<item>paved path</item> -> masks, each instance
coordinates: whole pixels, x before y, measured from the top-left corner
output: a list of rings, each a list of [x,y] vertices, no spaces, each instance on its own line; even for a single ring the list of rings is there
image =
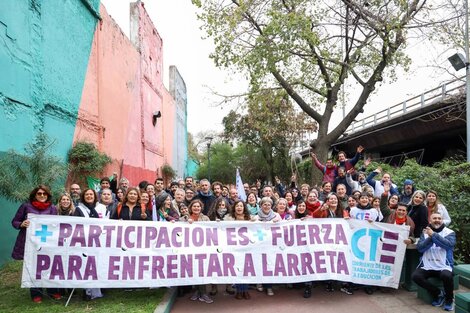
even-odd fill
[[[303,299],[303,289],[287,289],[282,285],[274,286],[274,296],[270,297],[263,293],[250,289],[251,300],[238,300],[222,291],[224,287],[220,285],[218,294],[214,297],[214,303],[208,304],[198,301],[189,300],[190,294],[176,300],[171,312],[177,313],[218,312],[237,312],[248,313],[252,312],[261,313],[265,312],[274,313],[282,313],[286,312],[293,313],[311,312],[332,313],[407,313],[429,313],[446,312],[441,308],[435,308],[416,297],[416,292],[409,292],[403,289],[387,289],[386,292],[378,291],[371,295],[367,295],[363,290],[356,290],[353,295],[347,295],[339,291],[331,293],[325,291],[321,285],[312,289],[312,297],[308,299]],[[468,289],[461,286],[460,290],[455,292],[468,292]]]

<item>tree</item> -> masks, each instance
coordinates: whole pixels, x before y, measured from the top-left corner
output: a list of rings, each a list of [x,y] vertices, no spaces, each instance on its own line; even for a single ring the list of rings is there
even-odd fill
[[[10,150],[0,158],[0,194],[10,201],[23,201],[27,200],[32,189],[40,184],[44,184],[51,188],[52,193],[56,196],[64,189],[63,185],[67,171],[65,163],[58,157],[49,154],[56,141],[50,139],[45,133],[39,133],[32,142],[26,144],[23,154],[14,150]]]
[[[211,151],[210,155],[211,161],[211,181],[220,181],[226,183],[235,182],[235,177],[236,167],[237,163],[233,151],[232,147],[228,144],[224,143],[216,143],[211,146]],[[197,174],[198,179],[208,178],[208,168],[207,157],[198,169]]]
[[[302,134],[308,130],[313,131],[316,129],[316,124],[309,123],[306,114],[302,112],[296,112],[292,104],[284,91],[263,90],[250,96],[247,100],[244,114],[238,113],[234,110],[230,111],[228,115],[223,118],[224,132],[225,139],[239,141],[261,153],[266,164],[267,173],[260,172],[261,168],[258,171],[258,178],[274,181],[274,177],[277,176],[287,179],[291,176],[288,165],[290,160],[288,154],[294,143],[298,141]],[[240,167],[244,167],[242,163]]]
[[[426,9],[426,0],[392,1],[367,0],[363,1],[351,0],[322,1],[316,0],[274,0],[270,1],[258,0],[249,1],[235,0],[208,0],[204,2],[193,0],[202,10],[198,17],[204,22],[203,27],[209,37],[213,39],[216,48],[211,56],[217,66],[231,68],[249,74],[253,93],[262,88],[282,88],[305,113],[318,123],[318,136],[310,144],[321,160],[325,160],[330,145],[341,136],[363,108],[371,94],[388,73],[392,78],[395,67],[400,65],[407,66],[409,60],[403,52],[409,28],[417,26],[419,14]],[[331,122],[333,111],[337,108],[341,90],[349,79],[348,85],[353,85],[355,90],[352,108],[336,126],[332,127]]]

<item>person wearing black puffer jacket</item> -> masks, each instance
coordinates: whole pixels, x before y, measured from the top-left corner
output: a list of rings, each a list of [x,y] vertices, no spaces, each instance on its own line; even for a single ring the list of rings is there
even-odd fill
[[[425,192],[421,190],[416,190],[413,194],[411,198],[411,202],[409,203],[407,208],[408,210],[408,214],[411,218],[415,224],[414,237],[419,238],[424,229],[428,224],[428,212],[427,208],[424,203],[426,197]]]

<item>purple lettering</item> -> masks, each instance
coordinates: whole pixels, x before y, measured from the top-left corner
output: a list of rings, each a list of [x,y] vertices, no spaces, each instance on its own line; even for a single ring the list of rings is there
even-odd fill
[[[238,236],[242,239],[239,241],[239,245],[244,246],[248,245],[249,243],[249,237],[247,235],[248,232],[247,227],[242,227],[238,229]]]
[[[272,238],[272,244],[273,246],[277,246],[277,240],[278,238],[282,238],[281,229],[279,226],[273,226],[272,228],[271,226]]]
[[[42,271],[48,269],[50,265],[50,257],[46,255],[39,255],[38,253],[37,257],[36,274],[36,279],[40,280],[42,275]]]
[[[136,258],[136,256],[125,256],[123,257],[122,268],[122,280],[134,280],[135,278]]]
[[[294,276],[292,275],[299,276],[300,276],[300,272],[298,268],[298,258],[296,254],[287,254],[287,260],[288,276]]]
[[[312,255],[309,253],[301,253],[300,258],[301,256],[301,265],[302,275],[313,274],[315,273],[312,267]]]
[[[145,248],[150,248],[150,242],[156,239],[157,235],[157,229],[154,227],[146,227],[145,244]]]
[[[322,224],[322,230],[324,230],[325,231],[323,243],[334,243],[334,240],[330,238],[332,226],[329,224]]]
[[[263,276],[273,276],[273,272],[266,267],[268,266],[267,259],[267,255],[264,253],[262,253],[262,260]]]
[[[274,270],[274,276],[279,276],[281,273],[283,277],[287,275],[285,268],[284,262],[282,254],[276,254]]]
[[[135,232],[135,226],[127,226],[124,231],[124,243],[127,248],[134,248],[135,246],[135,242],[132,242],[130,239],[131,233],[134,232]]]
[[[195,254],[195,258],[198,262],[198,275],[201,277],[205,276],[204,275],[204,261],[206,258],[207,257],[206,254]]]
[[[253,263],[253,259],[251,253],[247,253],[245,254],[245,258],[244,267],[243,276],[247,277],[248,276],[254,276],[256,275]]]
[[[60,281],[65,279],[65,275],[63,267],[62,257],[60,255],[56,255],[53,259],[51,269],[50,278],[48,279],[52,280],[56,278],[56,275]]]
[[[319,226],[315,224],[312,224],[308,225],[308,231],[310,235],[309,238],[310,238],[310,242],[308,242],[312,245],[316,243],[320,244],[322,243],[319,236],[320,232]]]
[[[149,260],[149,256],[140,256],[139,258],[138,275],[138,279],[141,280],[143,279],[144,273],[144,272],[149,270],[149,263],[148,265]]]
[[[336,252],[334,251],[326,251],[326,255],[329,257],[330,263],[331,273],[336,273],[335,266],[335,260]]]
[[[217,254],[211,254],[209,255],[208,266],[207,277],[211,277],[215,274],[213,273],[217,274],[218,277],[222,276],[222,272],[220,266],[220,265]]]
[[[337,267],[337,273],[341,274],[341,272],[342,272],[347,275],[349,275],[349,270],[347,264],[346,258],[344,254],[344,252],[339,251],[338,254],[337,264],[336,269]]]
[[[167,278],[177,278],[177,269],[178,265],[176,261],[177,261],[177,255],[167,255]]]
[[[227,245],[237,245],[235,230],[235,228],[231,228],[231,227],[226,229],[227,241]]]
[[[66,241],[66,238],[70,237],[72,233],[72,226],[69,224],[64,223],[60,223],[59,230],[58,242],[58,246],[63,246],[65,241]]]
[[[84,230],[84,226],[80,224],[76,224],[75,227],[74,231],[70,244],[70,246],[74,246],[78,244],[80,244],[81,247],[86,247],[85,235]]]
[[[346,236],[344,232],[343,226],[341,224],[337,224],[336,227],[336,237],[335,244],[339,244],[341,243],[344,245],[348,245],[348,241]]]
[[[88,280],[90,276],[92,280],[97,280],[97,272],[95,256],[88,256],[87,259],[86,266],[85,264],[85,269],[83,277],[83,279]]]
[[[324,268],[325,262],[324,255],[324,251],[315,251],[314,254],[316,270],[316,273],[325,273],[327,272],[325,266]],[[322,266],[323,264],[323,268]]]
[[[182,247],[181,242],[178,237],[182,236],[181,235],[182,229],[181,227],[175,227],[174,229],[173,227],[171,238],[171,245],[174,247]]]
[[[100,226],[96,225],[90,225],[89,227],[88,242],[88,246],[91,247],[101,247],[100,242],[99,236],[100,236],[102,231]]]
[[[152,279],[159,279],[157,278],[165,279],[165,276],[163,270],[164,262],[164,258],[161,256],[152,256]],[[158,272],[158,276],[157,274]]]
[[[71,255],[69,256],[68,269],[67,280],[83,280],[80,270],[82,265],[82,257],[80,256],[75,255]]]
[[[119,270],[119,265],[117,264],[116,263],[120,261],[120,257],[118,256],[110,256],[109,258],[108,275],[108,279],[111,280],[117,280],[119,279],[119,275],[115,273],[115,272]]]
[[[297,244],[298,246],[302,246],[307,245],[305,229],[305,225],[301,225],[300,224],[296,225],[296,230]]]
[[[223,275],[227,277],[229,274],[230,271],[230,276],[236,276],[236,274],[234,268],[235,259],[233,254],[228,253],[224,253],[222,254],[223,266],[224,273]]]
[[[193,259],[191,253],[190,255],[186,255],[182,254],[180,257],[180,277],[183,278],[187,277],[189,278],[193,277]]]

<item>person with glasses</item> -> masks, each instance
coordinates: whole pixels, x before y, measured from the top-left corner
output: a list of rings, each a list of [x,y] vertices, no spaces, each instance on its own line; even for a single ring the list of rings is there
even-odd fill
[[[30,222],[27,217],[29,213],[44,215],[56,215],[58,214],[56,206],[52,202],[52,195],[50,189],[44,185],[39,185],[31,191],[28,201],[20,205],[12,221],[12,226],[19,231],[12,253],[12,258],[16,260],[24,260],[24,254],[26,235],[26,229],[30,226]],[[41,303],[44,295],[42,288],[30,288],[30,294],[33,302],[37,303]],[[58,289],[54,288],[47,288],[47,295],[53,299],[57,300],[62,299]]]

